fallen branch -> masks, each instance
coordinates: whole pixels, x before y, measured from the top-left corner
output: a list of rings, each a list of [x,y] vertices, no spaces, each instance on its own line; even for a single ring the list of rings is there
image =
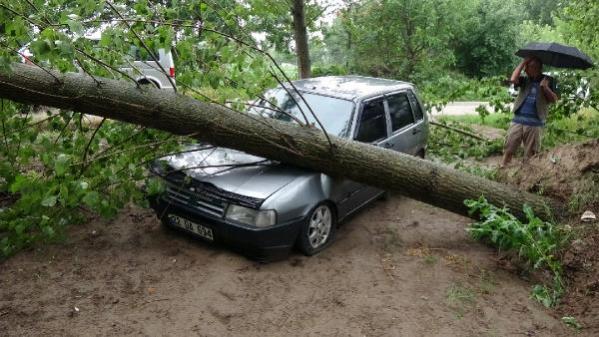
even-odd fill
[[[444,128],[476,139],[482,141],[487,142],[491,142],[491,140],[484,138],[479,135],[460,129],[453,127],[440,123],[432,121],[429,121],[430,124],[436,126]]]
[[[321,130],[299,127],[294,124],[232,111],[217,105],[207,103],[188,97],[155,89],[142,90],[130,82],[99,78],[104,85],[98,86],[89,76],[73,73],[62,74],[52,72],[62,80],[63,85],[55,85],[55,79],[44,71],[28,65],[13,64],[10,72],[0,71],[0,97],[31,104],[39,104],[72,110],[158,129],[178,135],[194,134],[194,138],[217,146],[235,149],[258,156],[275,160],[304,169],[323,173],[336,178],[345,178],[387,190],[395,190],[406,196],[462,214],[468,214],[468,208],[462,203],[467,199],[477,199],[483,194],[491,204],[508,207],[515,215],[523,218],[522,205],[527,204],[541,217],[549,219],[555,210],[559,214],[562,206],[551,199],[518,190],[508,186],[402,153],[330,135],[327,139]],[[337,150],[331,154],[329,140]]]

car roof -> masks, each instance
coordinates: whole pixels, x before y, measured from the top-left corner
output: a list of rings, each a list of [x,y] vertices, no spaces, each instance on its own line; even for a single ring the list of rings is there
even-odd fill
[[[351,75],[349,76],[329,76],[312,78],[292,81],[293,84],[299,91],[325,95],[350,100],[357,100],[399,90],[414,87],[411,83],[400,81],[387,79],[359,76]],[[290,84],[284,84],[288,89],[292,89]]]

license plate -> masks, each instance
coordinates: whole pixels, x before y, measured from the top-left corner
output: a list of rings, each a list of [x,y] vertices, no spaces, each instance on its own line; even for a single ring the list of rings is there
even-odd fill
[[[211,241],[215,240],[214,239],[213,234],[213,230],[207,227],[190,221],[184,218],[174,215],[169,215],[169,219],[173,225],[199,235],[200,236]]]

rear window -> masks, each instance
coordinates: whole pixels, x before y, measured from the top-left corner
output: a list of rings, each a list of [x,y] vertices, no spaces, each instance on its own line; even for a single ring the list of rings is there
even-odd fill
[[[423,113],[420,104],[417,99],[415,94],[410,90],[409,89],[408,94],[408,95],[412,104],[412,107],[416,120],[422,120],[423,118]]]
[[[382,99],[365,103],[360,119],[356,140],[361,142],[370,143],[386,138],[387,135],[384,102]]]
[[[389,110],[391,121],[393,131],[398,130],[413,123],[414,123],[414,118],[412,113],[412,109],[408,98],[406,93],[400,93],[389,97],[388,100]]]

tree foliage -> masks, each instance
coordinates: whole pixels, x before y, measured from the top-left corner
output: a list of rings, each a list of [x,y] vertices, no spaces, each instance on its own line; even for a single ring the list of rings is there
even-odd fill
[[[514,53],[520,37],[520,23],[523,17],[522,9],[515,1],[495,0],[478,0],[474,1],[462,1],[462,16],[455,30],[454,46],[456,61],[456,68],[463,73],[471,77],[481,77],[507,73],[512,69],[516,59]]]
[[[351,56],[351,67],[358,72],[371,74],[376,76],[393,77],[413,80],[425,77],[451,63],[453,59],[452,54],[447,52],[450,34],[449,29],[452,22],[451,13],[455,13],[451,0],[435,1],[393,0],[389,1],[369,1],[348,7],[342,14],[336,24],[344,26],[334,30],[345,33],[345,40],[346,52]]]
[[[277,70],[266,56],[257,49],[249,31],[245,30],[241,17],[246,15],[247,9],[235,1],[97,1],[25,0],[0,3],[0,22],[5,22],[0,39],[0,67],[7,68],[11,62],[21,62],[26,55],[39,67],[64,71],[77,71],[93,76],[109,77],[131,81],[130,76],[119,69],[135,60],[130,52],[132,46],[149,56],[159,48],[171,49],[176,59],[177,83],[180,93],[194,96],[199,99],[244,108],[241,102],[278,83],[271,73]],[[0,114],[2,138],[0,153],[0,253],[7,255],[38,240],[58,239],[67,225],[81,221],[90,210],[106,216],[114,215],[128,201],[144,202],[139,186],[146,178],[145,162],[156,156],[176,150],[182,141],[189,141],[163,133],[107,120],[88,124],[85,117],[74,112],[50,110],[47,115],[35,109],[3,100]],[[145,181],[149,189],[154,186],[151,181]],[[85,36],[96,34],[93,40]]]
[[[541,25],[553,25],[553,17],[554,13],[558,10],[560,4],[560,0],[520,0],[522,7],[523,5],[524,12],[528,19],[532,21]]]
[[[265,50],[273,50],[291,61],[292,39],[291,1],[257,0],[100,0],[0,0],[0,68],[5,71],[11,62],[21,62],[26,55],[39,67],[132,81],[129,75],[119,69],[135,60],[130,49],[134,47],[149,59],[158,48],[170,49],[175,57],[178,93],[244,110],[247,101],[286,79]],[[599,60],[599,5],[593,0],[573,0],[554,7],[556,1],[520,0],[347,0],[338,8],[330,25],[323,24],[323,13],[330,13],[330,1],[306,0],[306,16],[316,75],[353,73],[387,77],[413,81],[423,89],[429,107],[459,98],[480,96],[504,107],[510,99],[499,84],[518,60],[511,55],[525,41],[532,39],[554,39],[573,44]],[[84,116],[68,111],[51,110],[49,114],[3,100],[0,116],[0,251],[8,254],[37,240],[56,238],[67,224],[77,222],[91,210],[107,215],[113,214],[128,201],[142,199],[138,187],[145,178],[144,162],[157,155],[176,150],[183,139],[110,121],[86,123]],[[598,88],[598,71],[563,74],[562,99],[555,109],[559,115],[568,115],[582,106],[598,107],[599,93],[592,89],[590,100],[569,99],[567,92],[575,91],[583,75],[592,88]]]

